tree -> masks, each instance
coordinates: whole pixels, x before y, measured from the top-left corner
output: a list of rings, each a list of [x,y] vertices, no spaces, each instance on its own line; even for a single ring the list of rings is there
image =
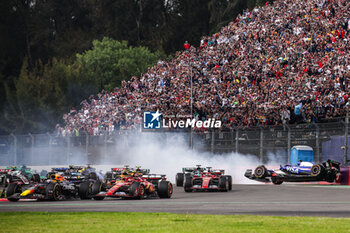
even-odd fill
[[[86,78],[81,72],[81,67],[64,60],[58,60],[54,57],[50,62],[44,65],[39,60],[33,69],[29,70],[27,59],[25,59],[21,69],[19,77],[15,84],[15,91],[11,90],[8,84],[5,85],[6,96],[8,100],[3,110],[4,119],[1,120],[0,129],[6,132],[21,133],[25,133],[29,131],[33,133],[46,132],[54,128],[54,126],[62,120],[62,115],[70,110],[74,106],[78,105],[82,99],[86,98],[92,93],[97,91],[94,85],[94,82]]]
[[[94,40],[93,43],[93,48],[82,54],[77,54],[77,63],[82,66],[84,72],[89,78],[94,79],[100,90],[104,89],[109,90],[113,89],[115,87],[120,86],[122,80],[130,79],[133,76],[137,76],[147,71],[147,68],[155,64],[161,55],[160,53],[151,53],[147,47],[135,47],[137,48],[130,47],[126,41],[121,42],[105,37],[102,41]]]
[[[110,90],[120,85],[121,81],[144,72],[151,66],[155,64],[160,56],[164,56],[160,51],[170,55],[183,48],[184,41],[189,41],[191,45],[198,46],[201,37],[214,33],[231,21],[243,10],[258,5],[264,5],[267,0],[125,0],[64,0],[60,1],[52,0],[39,1],[31,0],[15,0],[11,1],[3,1],[0,12],[0,134],[12,132],[36,132],[49,130],[61,119],[61,115],[80,103],[82,99],[103,89]]]

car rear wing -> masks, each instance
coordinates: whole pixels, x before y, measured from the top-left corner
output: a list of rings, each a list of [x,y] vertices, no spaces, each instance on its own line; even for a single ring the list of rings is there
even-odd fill
[[[83,166],[71,166],[73,165],[69,166],[69,169],[80,170],[82,170],[86,168]],[[90,166],[89,168],[91,168]]]
[[[128,167],[119,167],[111,168],[111,171],[114,172],[121,173],[123,171],[132,171],[136,169],[132,168],[131,168],[127,166]]]
[[[65,167],[60,167],[62,168],[52,168],[51,170],[54,172],[63,172],[69,169]]]
[[[7,173],[11,171],[10,169],[0,169],[0,173]]]
[[[124,170],[126,168],[111,168],[111,171],[114,172],[120,172]]]
[[[144,175],[141,177],[146,178],[152,180],[156,180],[165,179],[166,177],[166,175],[162,174],[146,174],[148,175]]]
[[[71,180],[81,180],[85,179],[85,176],[81,175],[67,175],[62,177],[66,178],[64,179]]]
[[[195,172],[193,171],[197,168],[193,167],[184,167],[186,168],[182,168],[183,173]]]
[[[221,169],[214,169],[216,170],[212,170],[211,173],[216,174],[220,174],[224,175],[225,174],[225,170]]]
[[[144,175],[148,175],[150,173],[150,169],[138,169],[140,170],[135,172],[139,172],[143,174]]]
[[[183,173],[191,173],[197,171],[198,171],[202,172],[206,170],[206,168],[191,167],[184,167],[186,168],[182,168]]]

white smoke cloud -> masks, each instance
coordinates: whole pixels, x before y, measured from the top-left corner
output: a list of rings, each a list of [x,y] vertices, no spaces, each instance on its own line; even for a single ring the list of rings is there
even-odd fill
[[[253,169],[261,163],[257,157],[252,155],[244,155],[237,153],[213,154],[209,152],[201,152],[197,150],[191,150],[188,145],[188,142],[184,138],[179,135],[173,134],[170,139],[162,138],[158,133],[144,133],[140,135],[132,138],[132,142],[126,141],[118,145],[119,156],[123,156],[121,162],[128,165],[135,166],[139,165],[143,168],[149,168],[151,173],[166,174],[168,179],[174,182],[176,173],[181,172],[183,167],[193,167],[196,165],[202,165],[202,167],[212,167],[215,169],[224,169],[226,175],[231,175],[233,179],[233,183],[239,184],[256,183],[243,176],[245,172],[249,168]],[[269,165],[274,165],[278,164],[275,154],[268,154]]]
[[[40,153],[40,148],[36,148],[36,153],[35,164],[40,166],[32,166],[34,170],[40,171],[43,169],[50,171],[52,167],[66,167],[69,165],[85,165],[89,163],[94,167],[104,172],[109,171],[113,167],[121,167],[128,164],[132,167],[139,166],[150,169],[151,173],[158,174],[165,174],[168,180],[175,182],[175,177],[176,173],[181,172],[183,167],[193,167],[197,165],[204,167],[211,167],[215,169],[224,169],[226,175],[231,175],[235,184],[257,184],[258,182],[252,181],[244,176],[246,169],[252,169],[261,164],[257,156],[232,153],[214,154],[210,152],[206,152],[196,144],[196,149],[189,149],[188,136],[177,133],[156,133],[144,132],[127,136],[117,137],[116,143],[108,146],[108,153],[105,147],[94,147],[95,152],[88,156],[85,149],[81,147],[73,147],[68,155],[59,151],[53,151],[49,159],[46,153]],[[278,167],[283,152],[267,153],[268,159],[267,167]],[[88,161],[93,157],[95,162]],[[26,165],[34,165],[29,163]]]

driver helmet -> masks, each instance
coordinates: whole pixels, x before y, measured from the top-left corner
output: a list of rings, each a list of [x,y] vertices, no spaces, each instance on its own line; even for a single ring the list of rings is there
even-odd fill
[[[64,179],[62,175],[56,174],[51,174],[51,175],[50,177],[52,181],[57,182],[62,182]]]

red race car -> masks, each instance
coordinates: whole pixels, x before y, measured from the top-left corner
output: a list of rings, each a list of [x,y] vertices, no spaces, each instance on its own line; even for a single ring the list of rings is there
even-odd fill
[[[192,192],[193,190],[208,191],[220,191],[225,192],[231,190],[232,190],[232,177],[228,175],[224,175],[224,170],[212,170],[211,167],[206,167],[208,168],[201,172],[200,171],[196,172],[193,174],[187,173],[189,174],[185,174],[184,187],[185,192]]]
[[[173,186],[171,182],[166,180],[165,175],[157,175],[151,174],[138,177],[136,173],[135,176],[131,176],[125,177],[120,180],[117,180],[115,184],[110,188],[106,191],[102,191],[97,194],[93,197],[96,200],[102,200],[106,197],[123,198],[142,199],[150,197],[169,198],[172,196],[173,190]]]

